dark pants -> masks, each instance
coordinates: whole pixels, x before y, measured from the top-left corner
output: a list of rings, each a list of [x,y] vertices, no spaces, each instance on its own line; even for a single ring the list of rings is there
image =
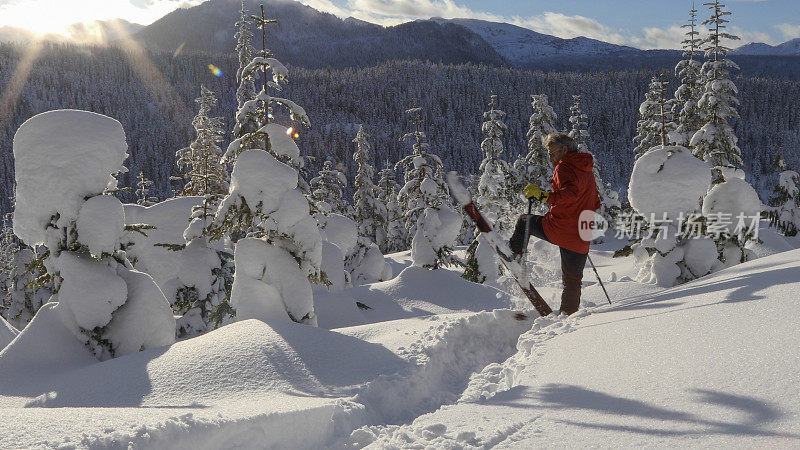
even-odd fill
[[[584,268],[589,254],[582,254],[560,247],[563,290],[561,300],[561,312],[571,314],[577,311],[580,303],[581,285]],[[523,249],[527,248],[527,242],[523,242],[525,237],[526,223],[528,224],[530,235],[551,242],[545,234],[542,225],[543,216],[535,215],[522,215],[517,221],[514,232],[509,241],[509,245],[512,251],[517,254],[523,253]]]

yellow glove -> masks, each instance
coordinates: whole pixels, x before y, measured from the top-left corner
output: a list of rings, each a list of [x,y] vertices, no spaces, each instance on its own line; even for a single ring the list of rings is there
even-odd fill
[[[549,191],[542,190],[540,187],[534,184],[528,184],[525,189],[525,197],[529,199],[533,199],[543,203],[545,203],[549,197],[550,193]]]

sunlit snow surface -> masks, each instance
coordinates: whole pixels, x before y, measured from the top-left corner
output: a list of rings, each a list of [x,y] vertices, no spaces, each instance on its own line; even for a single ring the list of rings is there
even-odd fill
[[[615,304],[609,307],[590,270],[586,270],[584,300],[601,306],[587,308],[572,317],[516,321],[511,310],[483,311],[523,304],[493,288],[468,284],[453,271],[432,272],[409,266],[407,254],[390,255],[395,279],[314,298],[322,326],[325,319],[341,328],[329,330],[284,322],[242,321],[190,340],[97,364],[63,326],[48,305],[0,356],[0,447],[185,448],[330,448],[359,447],[432,448],[639,447],[729,447],[792,448],[800,447],[800,339],[798,291],[800,287],[800,249],[769,255],[777,250],[800,247],[800,241],[767,233],[756,251],[764,257],[669,290],[629,281],[634,269],[630,258],[611,259],[611,250],[620,242],[610,240],[591,255]],[[534,277],[549,300],[558,290],[551,249],[541,242],[531,246]],[[372,307],[371,311],[348,307],[348,315],[320,305],[325,300],[344,305],[356,300]]]

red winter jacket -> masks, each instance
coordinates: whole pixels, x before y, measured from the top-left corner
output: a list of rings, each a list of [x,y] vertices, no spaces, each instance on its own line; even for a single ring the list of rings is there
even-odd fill
[[[569,152],[556,164],[552,182],[552,191],[547,201],[550,205],[549,211],[544,217],[542,224],[545,234],[552,243],[569,250],[583,254],[588,253],[590,242],[582,240],[579,234],[579,216],[583,210],[598,210],[601,205],[593,172],[593,160],[592,155],[588,153]]]

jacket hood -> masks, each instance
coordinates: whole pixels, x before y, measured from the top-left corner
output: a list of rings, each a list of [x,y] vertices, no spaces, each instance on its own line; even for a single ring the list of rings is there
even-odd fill
[[[593,172],[593,158],[590,153],[568,152],[561,159],[558,164],[565,164],[579,171],[584,171]]]

